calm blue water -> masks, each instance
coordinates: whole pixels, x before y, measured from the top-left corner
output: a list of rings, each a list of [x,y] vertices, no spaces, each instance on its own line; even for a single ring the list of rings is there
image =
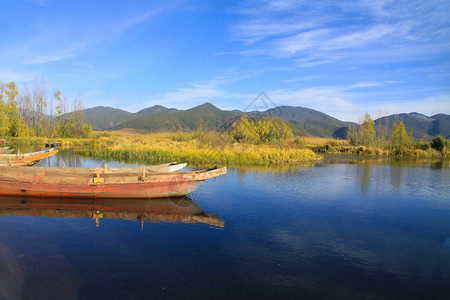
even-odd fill
[[[370,160],[353,161],[331,156],[322,163],[302,167],[280,168],[230,168],[228,175],[206,181],[201,188],[185,199],[146,201],[142,203],[122,201],[105,203],[82,201],[43,203],[39,200],[0,198],[0,299],[290,299],[450,299],[450,169],[448,163]],[[40,165],[56,165],[99,166],[102,161],[79,158],[66,152]],[[123,164],[108,162],[108,166],[118,166]]]

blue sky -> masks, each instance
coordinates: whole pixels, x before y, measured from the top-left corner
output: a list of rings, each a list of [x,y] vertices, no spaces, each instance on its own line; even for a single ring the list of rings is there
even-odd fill
[[[310,1],[276,0],[209,1],[185,0],[166,1],[0,0],[0,78],[4,84],[13,81],[20,86],[33,86],[33,82],[44,77],[48,85],[49,97],[58,89],[68,98],[81,97],[85,107],[109,106],[133,112],[156,104],[183,109],[210,102],[222,109],[245,109],[262,91],[277,105],[302,106],[322,111],[341,120],[356,121],[366,110],[374,117],[386,113],[419,112],[428,115],[439,113],[450,114],[450,0],[393,0]]]

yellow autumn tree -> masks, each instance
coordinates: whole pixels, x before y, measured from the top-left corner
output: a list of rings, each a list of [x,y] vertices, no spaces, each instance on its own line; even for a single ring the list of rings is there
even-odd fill
[[[5,85],[0,81],[0,136],[4,136],[8,134],[9,132],[9,119],[7,111],[7,105],[4,101],[4,95]]]
[[[404,124],[402,120],[399,120],[398,116],[397,116],[394,122],[393,130],[392,131],[391,138],[392,148],[395,149],[400,149],[403,147],[407,147],[411,145],[412,141],[408,134],[407,133]]]
[[[9,125],[8,126],[8,135],[16,137],[28,136],[29,129],[26,123],[23,118],[18,106],[17,99],[19,92],[17,87],[14,82],[7,83],[4,92],[6,95],[8,102],[6,105],[6,111],[8,118]]]
[[[375,123],[373,119],[371,118],[370,114],[366,112],[361,126],[362,130],[362,143],[365,145],[372,145],[375,140],[376,136],[376,132],[374,127]]]
[[[247,117],[243,115],[240,120],[240,121],[233,124],[233,130],[231,134],[234,140],[238,142],[242,142],[254,144],[263,143],[268,143],[279,140],[284,140],[292,137],[293,135],[291,128],[284,123],[281,124],[267,120],[260,119],[259,121],[249,121]]]

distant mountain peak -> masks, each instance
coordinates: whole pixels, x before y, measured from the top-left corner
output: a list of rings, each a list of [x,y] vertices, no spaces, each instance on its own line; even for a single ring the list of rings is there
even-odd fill
[[[434,119],[422,114],[415,112],[410,113],[408,114],[413,118],[423,121],[432,122]]]
[[[154,116],[160,114],[169,112],[174,111],[177,109],[171,108],[170,109],[164,106],[160,105],[154,105],[154,106],[143,109],[136,113],[137,116],[141,117],[150,116]]]
[[[205,107],[218,109],[217,107],[209,102],[206,102],[202,104],[196,107]]]
[[[208,102],[205,103],[200,105],[199,105],[188,110],[194,110],[211,111],[219,111],[221,110],[212,104]]]

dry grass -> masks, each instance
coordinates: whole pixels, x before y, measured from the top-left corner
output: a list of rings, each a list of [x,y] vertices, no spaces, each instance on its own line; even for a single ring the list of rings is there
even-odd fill
[[[96,139],[95,146],[78,151],[82,154],[121,160],[155,162],[180,161],[198,165],[216,164],[225,165],[257,165],[280,164],[293,164],[321,160],[322,158],[311,150],[286,147],[282,145],[253,145],[237,143],[232,143],[228,135],[224,133],[209,132],[141,134],[117,132],[112,132],[107,136],[102,136]]]
[[[54,139],[50,141],[62,141],[62,147],[75,148],[78,153],[89,156],[140,163],[176,161],[199,165],[245,165],[252,166],[297,164],[307,162],[313,162],[321,160],[322,156],[314,153],[338,153],[377,156],[392,156],[434,158],[446,159],[450,156],[449,149],[445,149],[443,153],[437,151],[433,149],[403,148],[399,150],[391,150],[386,145],[378,146],[353,146],[346,140],[337,140],[329,138],[309,137],[296,137],[282,142],[278,142],[268,145],[254,145],[238,143],[233,143],[228,133],[207,132],[197,131],[190,133],[161,133],[143,134],[128,132],[94,132],[94,138],[88,139]],[[45,138],[8,138],[8,142],[18,145],[35,144],[43,144],[50,140]]]
[[[298,138],[308,147],[313,147],[329,145],[334,147],[338,146],[342,147],[343,146],[350,146],[348,140],[338,140],[329,138],[311,137],[300,137],[302,138]]]

